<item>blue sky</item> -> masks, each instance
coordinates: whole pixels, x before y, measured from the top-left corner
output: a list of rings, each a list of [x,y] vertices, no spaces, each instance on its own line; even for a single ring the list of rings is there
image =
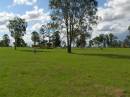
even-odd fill
[[[37,0],[37,1],[34,5],[30,5],[22,4],[20,6],[20,4],[13,6],[13,4],[15,0],[14,1],[12,0],[1,0],[0,3],[0,11],[4,11],[16,13],[23,14],[27,11],[32,10],[33,6],[35,5],[39,7],[40,8],[42,8],[46,11],[48,11],[49,7],[48,4],[49,0]],[[103,6],[106,1],[107,0],[98,0],[99,6]]]
[[[0,11],[4,11],[16,13],[23,14],[27,11],[32,10],[33,6],[38,6],[40,8],[44,8],[45,12],[46,11],[49,9],[48,4],[49,0],[36,0],[38,1],[34,4],[30,5],[22,4],[23,3],[19,4],[15,4],[14,6],[14,1],[16,0],[12,1],[14,0],[1,0],[0,3]],[[31,1],[33,0],[29,0],[27,1]],[[25,1],[27,0],[22,0]]]
[[[25,41],[31,42],[30,38],[31,34],[30,35],[31,31],[39,29],[41,25],[46,23],[50,19],[49,14],[49,8],[48,4],[49,0],[0,0],[0,38],[4,33],[10,34],[6,26],[8,22],[8,20],[16,16],[18,16],[22,18],[25,18],[28,22],[27,35],[24,37]],[[99,5],[98,15],[101,17],[102,17],[102,19],[99,23],[95,29],[93,33],[93,36],[95,36],[101,33],[113,33],[121,37],[121,38],[126,35],[128,25],[130,24],[130,9],[130,0],[97,0]],[[105,8],[104,6],[105,3]]]
[[[99,6],[103,6],[106,1],[107,0],[97,0],[99,5]]]
[[[22,4],[20,5],[21,4],[11,7],[8,6],[12,6],[15,0],[14,1],[12,0],[1,0],[0,3],[0,11],[6,11],[11,12],[18,13],[22,14],[28,10],[31,10],[33,6],[30,6]],[[46,9],[46,12],[49,8],[48,4],[49,0],[37,0],[37,1],[34,5],[40,6],[38,7],[40,8],[44,8],[45,11]],[[98,0],[99,6],[103,6],[103,4],[107,1],[105,0]]]
[[[46,23],[48,19],[49,21],[49,0],[1,0],[0,3],[0,19],[1,17],[0,24],[0,36],[1,36],[6,33],[9,34],[9,32],[6,26],[7,25],[7,21],[12,18],[16,16],[19,16],[26,19],[28,22],[28,33],[27,31],[28,37],[26,39],[29,37],[29,32],[30,34],[31,30],[35,30],[39,28],[41,24],[45,23],[45,21]],[[105,1],[106,0],[98,0],[99,2],[99,6],[103,6],[103,5]]]
[[[7,34],[11,35],[10,34],[6,26],[9,19],[14,18],[12,17],[18,16],[22,18],[25,18],[28,22],[27,35],[23,38],[28,41],[28,39],[30,43],[31,41],[29,40],[31,35],[30,34],[32,30],[35,30],[40,28],[40,26],[49,20],[49,5],[48,7],[49,0],[1,0],[0,3],[0,19],[1,17],[0,22],[0,38],[3,34]],[[13,42],[13,37],[12,40]]]

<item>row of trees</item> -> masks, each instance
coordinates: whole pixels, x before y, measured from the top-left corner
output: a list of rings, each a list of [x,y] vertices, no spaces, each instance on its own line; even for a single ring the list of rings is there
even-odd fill
[[[8,34],[4,34],[1,41],[0,42],[0,47],[10,47],[11,46],[10,43],[11,42],[10,38]],[[20,38],[20,40],[18,37],[17,41],[16,45],[17,43],[17,47],[26,47],[27,45],[27,43],[25,43],[24,39]]]
[[[34,44],[33,45],[33,46],[44,47],[50,48],[53,47],[60,47],[61,45],[60,34],[58,33],[61,33],[57,31],[55,32],[51,34],[53,35],[49,35],[49,36],[44,33],[44,35],[42,32],[42,35],[36,31],[33,31],[32,33],[32,37],[31,38]],[[46,39],[45,40],[45,38],[46,38]],[[47,40],[47,38],[48,38],[48,39]]]
[[[118,37],[111,33],[109,34],[101,34],[98,36],[97,36],[91,40],[89,42],[89,47],[104,47],[102,48],[111,47],[130,47],[130,35],[126,36],[126,38],[122,41],[118,39]]]
[[[42,25],[40,29],[39,28],[39,33],[38,31],[34,31],[32,32],[32,36],[31,38],[34,43],[33,47],[34,46],[38,45],[41,46],[49,46],[49,48],[52,44],[55,47],[60,47],[60,32],[56,31],[52,33],[50,32],[51,26],[48,25],[50,25],[49,23],[46,25]],[[26,19],[22,19],[18,17],[13,18],[15,19],[9,20],[9,24],[6,26],[8,27],[10,32],[11,32],[11,36],[13,37],[15,41],[14,44],[15,49],[16,51],[16,47],[22,47],[27,45],[23,39],[23,37],[26,33],[27,23],[25,20]],[[4,36],[2,37],[9,37],[6,35]]]
[[[130,47],[130,35],[126,36],[126,37],[123,41],[119,40],[118,41],[118,37],[111,33],[109,34],[101,34],[90,40],[89,39],[88,47],[104,47],[102,48],[111,47]],[[66,44],[64,41],[63,43],[61,39],[60,41],[60,36],[58,31],[53,33],[51,36],[50,43],[48,43],[50,42],[44,39],[43,41],[43,38],[40,38],[40,33],[39,33],[35,31],[32,32],[32,36],[31,38],[34,43],[33,46],[44,47],[52,47],[50,46],[57,47],[61,47],[61,44],[63,44],[63,46],[66,46]],[[10,39],[8,35],[6,34],[4,34],[1,41],[0,42],[0,47],[9,47],[10,45]],[[74,47],[81,48],[83,48],[87,46],[86,40],[83,38],[79,39],[81,40],[76,39],[78,40],[72,44],[76,44],[75,45]],[[27,46],[27,42],[26,44],[25,42],[22,38],[21,40],[17,39],[18,40],[17,43],[17,47],[25,47]]]
[[[51,15],[51,21],[45,25],[41,25],[41,28],[36,31],[34,31],[32,32],[32,36],[31,38],[34,44],[33,46],[43,46],[52,47],[50,46],[56,47],[60,47],[63,43],[66,44],[67,42],[66,48],[67,46],[67,52],[70,53],[71,53],[71,48],[72,46],[77,47],[86,47],[86,41],[88,37],[91,37],[91,34],[93,30],[93,26],[97,24],[98,19],[97,12],[97,8],[98,4],[96,0],[50,0],[49,3],[49,7],[50,5],[51,12],[50,17]],[[8,27],[12,37],[13,37],[15,41],[14,43],[15,49],[19,46],[26,46],[26,44],[23,39],[23,37],[26,33],[27,23],[25,20],[18,17],[13,18],[15,19],[9,20],[9,24],[6,26]],[[117,41],[117,37],[116,37],[112,34],[105,34],[107,35],[102,34],[89,41],[89,46],[91,47],[94,45],[99,45],[97,46],[103,45],[103,47],[113,47]],[[61,43],[63,39],[61,39],[61,34],[62,32],[65,37],[66,41],[65,42]],[[130,32],[130,27],[128,29]],[[127,41],[128,41],[128,39],[124,40]]]
[[[80,39],[76,40],[82,41],[83,37],[84,38],[83,42],[85,42],[84,40],[86,39],[86,35],[89,35],[92,31],[92,27],[95,23],[96,24],[97,19],[98,19],[96,15],[97,9],[97,5],[98,5],[96,0],[50,0],[49,3],[50,9],[52,10],[51,13],[51,17],[52,21],[45,26],[43,25],[40,30],[40,36],[38,32],[35,32],[37,31],[32,32],[32,40],[34,41],[34,45],[36,45],[38,43],[45,43],[44,37],[45,38],[48,37],[48,41],[47,43],[49,46],[51,42],[51,38],[56,41],[53,43],[56,46],[60,44],[60,41],[57,41],[57,38],[59,38],[58,33],[59,31],[60,33],[59,29],[64,29],[67,40],[67,48],[68,53],[71,53],[71,49],[73,41],[75,41],[75,37],[80,37]],[[27,22],[23,19],[17,17],[12,20],[9,21],[8,27],[12,37],[13,37],[15,41],[14,44],[15,48],[15,50],[18,45],[18,41],[20,40],[21,42],[22,37],[26,34]],[[51,32],[55,32],[53,36],[51,33]],[[41,36],[43,40],[41,42],[40,40]],[[79,44],[80,45],[84,45],[80,43],[82,42],[78,42]],[[47,34],[46,32],[47,30]],[[45,36],[46,34],[46,37]]]

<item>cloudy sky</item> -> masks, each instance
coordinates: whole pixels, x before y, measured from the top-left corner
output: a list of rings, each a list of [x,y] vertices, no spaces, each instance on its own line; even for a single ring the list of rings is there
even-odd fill
[[[95,33],[93,33],[94,36],[99,34],[100,33],[113,33],[119,37],[119,39],[124,39],[126,35],[128,35],[129,34],[127,29],[128,29],[129,24],[130,26],[130,0],[106,0],[103,5],[104,6],[99,6],[99,9],[98,14],[101,18],[102,16],[102,18],[98,25],[97,26],[96,31],[95,29]],[[103,1],[101,0],[98,2]]]
[[[46,23],[48,20],[49,22],[49,9],[48,4],[49,0],[0,0],[0,37],[4,34],[10,34],[7,28],[6,27],[8,20],[16,16],[18,16],[22,18],[25,18],[28,22],[27,35],[24,36],[25,41],[29,43],[31,43],[30,36],[31,31],[39,29],[40,25]],[[130,0],[98,0],[99,4],[99,8],[98,15],[103,18],[99,21],[99,23],[95,29],[93,36],[95,36],[101,33],[113,33],[117,35],[122,39],[124,38],[127,33],[128,35],[127,27],[128,29],[128,25],[130,25]],[[12,40],[13,42],[13,38],[11,38]]]
[[[31,43],[31,38],[30,40],[31,34],[31,32],[34,30],[38,30],[40,28],[41,24],[43,24],[50,20],[49,15],[49,10],[48,1],[50,0],[0,0],[0,37],[4,35],[5,34],[11,35],[10,34],[6,26],[7,26],[8,22],[8,20],[14,18],[12,17],[18,16],[22,18],[26,19],[26,20],[28,23],[27,33],[24,37],[24,40],[29,43]],[[13,38],[10,39],[13,41]]]

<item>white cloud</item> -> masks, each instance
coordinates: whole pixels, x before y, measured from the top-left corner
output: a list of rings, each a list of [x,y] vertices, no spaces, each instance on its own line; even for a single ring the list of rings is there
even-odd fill
[[[27,33],[24,37],[25,41],[26,41],[30,44],[32,44],[31,37],[31,32],[37,30],[35,31],[39,31],[40,28],[42,24],[44,24],[48,22],[49,20],[50,22],[50,18],[49,13],[44,12],[44,10],[42,9],[40,9],[36,6],[34,6],[34,9],[30,11],[28,11],[23,15],[21,17],[27,20],[30,25],[29,26],[27,30]]]
[[[35,31],[39,30],[42,24],[41,23],[37,23],[32,26],[32,30],[34,31],[37,30]]]
[[[102,19],[99,24],[98,24],[94,34],[94,36],[99,34],[102,33],[113,33],[117,35],[118,37],[122,39],[126,37],[124,36],[128,34],[128,33],[127,29],[130,24],[130,0],[108,0],[104,7],[99,8],[98,15],[102,17]]]
[[[28,21],[36,20],[45,21],[49,21],[50,20],[49,13],[44,12],[44,10],[43,9],[39,9],[36,5],[32,11],[28,11],[25,13],[26,14],[21,17],[24,18]]]
[[[13,18],[14,16],[14,14],[12,13],[5,12],[1,12],[0,15],[0,25],[6,25],[9,19]]]
[[[31,40],[31,32],[35,30],[40,30],[38,29],[42,26],[41,25],[46,23],[50,20],[49,13],[45,12],[43,11],[45,10],[38,8],[36,5],[33,9],[33,10],[25,12],[26,13],[22,15],[13,13],[5,12],[0,12],[0,34],[1,32],[0,36],[4,35],[2,34],[8,34],[6,33],[10,34],[7,27],[8,21],[16,16],[18,16],[22,18],[26,19],[26,20],[28,23],[27,33],[24,37],[25,41],[30,44],[32,43]],[[13,42],[13,40],[11,37],[11,41]]]
[[[25,14],[22,15],[13,13],[5,12],[0,12],[0,26],[2,26],[5,28],[5,27],[10,19],[12,19],[16,16],[18,16],[22,18],[26,19],[27,23],[28,21],[30,25],[28,26],[32,26],[34,28],[39,28],[35,26],[37,26],[41,24],[44,24],[50,20],[50,18],[49,13],[43,11],[45,10],[41,9],[39,9],[36,5],[33,10],[29,11],[26,11]],[[1,33],[1,29],[0,30]],[[1,28],[3,27],[0,27]]]
[[[0,12],[0,32],[5,33],[3,32],[8,32],[8,30],[6,26],[7,26],[9,19],[13,18],[15,15],[12,13],[4,12]]]
[[[32,46],[31,45],[32,43],[31,36],[31,32],[32,31],[28,30],[27,29],[26,34],[23,38],[25,41],[26,43],[27,41],[28,45]]]
[[[13,5],[32,5],[36,3],[38,1],[36,0],[13,0]]]

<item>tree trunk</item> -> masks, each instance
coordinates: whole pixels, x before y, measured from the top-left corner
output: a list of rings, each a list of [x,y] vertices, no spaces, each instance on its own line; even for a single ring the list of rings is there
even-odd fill
[[[106,41],[103,41],[103,47],[106,48]]]
[[[72,53],[71,46],[72,45],[69,45],[67,51],[69,52],[67,53]]]
[[[15,37],[14,49],[15,50],[17,50],[17,39]]]
[[[70,53],[71,53],[71,46],[70,37],[71,36],[67,35],[67,52]],[[69,33],[68,30],[67,33]]]
[[[72,43],[73,31],[73,26],[74,28],[73,21],[73,17],[74,16],[70,17],[70,29],[69,36],[69,40],[68,53],[72,53],[72,48],[71,47]]]
[[[67,52],[70,53],[71,53],[71,49],[70,40],[69,30],[68,27],[69,29],[68,24],[68,19],[66,19],[66,24],[67,36]]]
[[[14,48],[16,51],[17,49],[16,44]]]
[[[36,49],[35,45],[36,47],[36,42],[34,40],[34,48],[33,46],[34,50],[33,52],[36,53]]]

